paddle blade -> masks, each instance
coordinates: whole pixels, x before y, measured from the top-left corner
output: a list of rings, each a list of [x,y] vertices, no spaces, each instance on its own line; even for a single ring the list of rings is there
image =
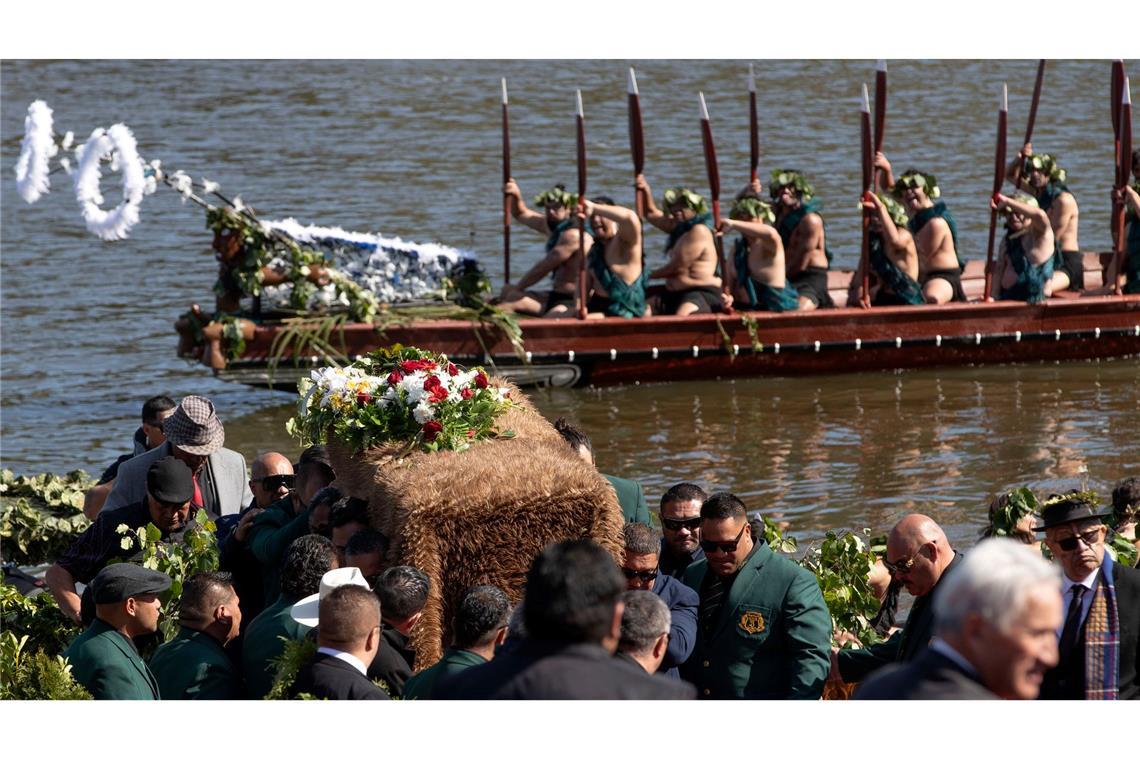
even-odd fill
[[[501,107],[502,119],[502,150],[503,182],[504,184],[509,181],[511,175],[510,166],[510,138],[507,91],[505,77],[502,80],[502,103]]]
[[[885,119],[887,104],[887,66],[885,61],[880,60],[877,67],[875,85],[874,151],[881,152],[884,143],[885,129]]]
[[[1112,124],[1115,138],[1119,140],[1120,134],[1120,118],[1122,94],[1124,77],[1124,67],[1123,60],[1113,61],[1112,68],[1110,99]]]
[[[627,100],[628,104],[628,120],[630,145],[635,175],[643,173],[644,165],[644,144],[642,118],[638,88],[633,67],[629,71]]]
[[[870,108],[867,84],[863,84],[862,94],[863,98],[860,116],[861,128],[862,185],[864,193],[869,192],[873,181],[873,162]]]
[[[1029,143],[1031,140],[1042,89],[1046,59],[1041,59],[1038,65],[1032,101],[1027,123],[1024,142]]]
[[[1008,88],[1003,83],[1002,107],[999,111],[995,156],[995,167],[993,189],[993,195],[999,193],[1004,182],[1007,144]]]
[[[706,104],[702,91],[699,95],[701,111],[701,128],[705,162],[712,199],[715,206],[719,209],[720,179],[710,121]]]
[[[757,98],[755,85],[754,66],[750,63],[749,72],[749,116],[750,138],[750,171],[752,180],[756,180],[758,176],[759,156],[759,139],[757,105]]]
[[[1123,80],[1121,107],[1120,143],[1120,182],[1122,186],[1127,184],[1131,167],[1131,158],[1133,142],[1132,112],[1129,80],[1126,75]]]
[[[578,186],[579,202],[585,201],[587,181],[584,113],[582,105],[581,91],[579,89],[576,94],[576,117],[577,139]]]

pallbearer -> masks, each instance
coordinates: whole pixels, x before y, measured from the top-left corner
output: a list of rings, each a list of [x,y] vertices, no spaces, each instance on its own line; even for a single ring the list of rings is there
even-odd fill
[[[875,155],[875,167],[883,174],[885,185],[903,205],[909,218],[908,229],[914,237],[919,262],[920,282],[926,303],[938,304],[950,302],[963,302],[967,301],[961,282],[961,274],[965,267],[959,252],[956,223],[945,203],[938,199],[942,193],[933,174],[909,168],[896,182],[888,158],[881,152]]]
[[[794,169],[778,169],[773,171],[770,192],[776,217],[776,227],[781,237],[786,255],[786,277],[798,293],[799,310],[813,310],[819,308],[833,308],[834,304],[828,292],[828,273],[832,256],[826,245],[826,231],[819,201],[813,198],[814,190],[803,175]]]
[[[598,196],[585,202],[581,213],[587,221],[594,241],[587,255],[589,301],[587,305],[589,316],[594,318],[609,316],[629,318],[648,316],[646,293],[648,270],[644,267],[641,222],[634,211],[617,205],[607,196]]]
[[[999,194],[991,203],[992,207],[1008,217],[1006,225],[1007,232],[1001,244],[1001,254],[997,267],[996,280],[999,284],[999,300],[1023,300],[1029,303],[1040,303],[1052,294],[1053,257],[1055,242],[1049,217],[1039,206],[1032,196],[1021,194],[1011,198]]]
[[[1079,208],[1075,197],[1065,183],[1066,171],[1059,166],[1055,157],[1044,153],[1034,154],[1031,143],[1027,142],[1007,170],[1007,176],[1017,187],[1034,196],[1040,209],[1048,215],[1057,247],[1054,256],[1051,292],[1055,293],[1065,289],[1082,290],[1084,286],[1083,266],[1078,237]]]
[[[646,200],[646,220],[669,235],[665,250],[670,260],[664,265],[650,272],[649,279],[666,278],[667,293],[655,304],[650,304],[654,314],[684,315],[722,311],[724,307],[721,290],[722,280],[717,271],[717,256],[712,227],[712,217],[704,197],[684,187],[671,188],[665,192],[663,200],[664,211],[655,204],[650,186],[643,175],[637,175],[635,188]]]
[[[529,209],[522,198],[521,190],[512,177],[504,186],[503,192],[511,200],[513,216],[529,228],[546,236],[545,256],[513,284],[505,284],[500,295],[500,308],[512,312],[555,318],[574,317],[579,261],[579,230],[572,210],[578,203],[577,195],[566,191],[564,185],[559,184],[535,197],[534,204],[545,211],[541,214]],[[527,290],[538,283],[548,274],[552,274],[553,282],[549,291]],[[585,247],[590,248],[593,239],[586,233]]]
[[[733,294],[735,307],[742,310],[758,310],[778,312],[790,311],[798,309],[799,295],[795,288],[786,282],[785,255],[782,240],[774,225],[776,215],[769,204],[751,195],[745,195],[737,200],[731,210],[729,219],[722,219],[719,229],[723,234],[735,230],[741,234],[734,242],[733,252],[727,264],[732,273],[731,280],[735,285]]]

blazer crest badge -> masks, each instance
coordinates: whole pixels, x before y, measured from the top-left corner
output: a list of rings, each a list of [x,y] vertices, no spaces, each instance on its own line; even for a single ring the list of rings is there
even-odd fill
[[[752,634],[763,632],[766,626],[765,621],[761,613],[754,611],[744,612],[739,623],[740,628],[747,633]]]

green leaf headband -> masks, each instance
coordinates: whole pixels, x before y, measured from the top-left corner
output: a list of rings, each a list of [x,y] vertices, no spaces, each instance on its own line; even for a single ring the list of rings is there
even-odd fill
[[[773,199],[777,198],[782,188],[792,186],[805,202],[814,196],[814,189],[798,171],[790,169],[778,169],[773,171],[771,175],[770,194]]]
[[[702,196],[683,187],[675,187],[665,191],[663,198],[664,206],[667,208],[680,204],[692,210],[699,215],[708,212],[708,206]]]
[[[897,227],[906,227],[908,222],[908,218],[905,210],[901,204],[884,192],[876,194],[885,207],[891,219]]]
[[[1036,198],[1033,196],[1023,192],[1019,192],[1012,196],[1012,200],[1035,208],[1039,208],[1039,204]],[[1008,206],[999,212],[1003,215],[1007,216],[1014,212]]]
[[[898,179],[891,191],[896,198],[900,198],[905,190],[911,188],[922,188],[927,197],[933,200],[939,198],[942,193],[933,174],[923,174],[913,170],[907,172]]]
[[[1048,176],[1050,181],[1063,182],[1066,180],[1067,172],[1059,167],[1055,158],[1051,155],[1042,153],[1028,156],[1024,159],[1022,170],[1022,174],[1026,175],[1034,170],[1040,170]]]
[[[776,217],[771,205],[755,197],[743,197],[735,201],[730,213],[730,219],[760,219],[769,224],[774,224]]]
[[[1029,488],[1020,488],[1009,492],[1000,500],[1001,506],[991,512],[990,519],[994,536],[1010,536],[1015,532],[1016,524],[1028,514],[1038,514],[1040,507],[1037,498]]]
[[[578,198],[577,194],[568,192],[562,186],[556,186],[534,197],[533,202],[537,207],[544,208],[555,206],[562,206],[568,208],[575,207],[578,203]]]

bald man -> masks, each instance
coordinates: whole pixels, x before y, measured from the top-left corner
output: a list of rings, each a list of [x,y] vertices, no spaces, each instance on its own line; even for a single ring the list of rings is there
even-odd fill
[[[249,484],[255,500],[254,506],[263,509],[273,502],[283,498],[288,495],[294,486],[294,470],[290,459],[277,452],[266,452],[255,459],[251,466],[251,478]]]
[[[894,663],[910,661],[927,649],[933,634],[933,592],[942,579],[960,563],[961,557],[952,548],[943,530],[926,515],[912,514],[899,521],[890,532],[884,562],[892,578],[898,581],[915,599],[903,629],[884,642],[862,649],[833,651],[831,679],[852,683],[860,681],[879,668]]]

